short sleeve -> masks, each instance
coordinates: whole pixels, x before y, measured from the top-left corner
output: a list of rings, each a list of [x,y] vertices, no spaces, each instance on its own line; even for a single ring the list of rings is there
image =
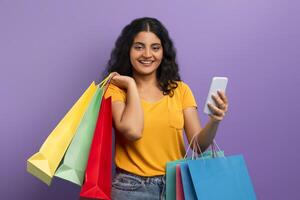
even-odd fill
[[[184,109],[188,107],[194,107],[198,108],[197,107],[196,101],[192,92],[190,88],[186,83],[182,82],[180,83],[182,98],[182,108]]]
[[[109,84],[109,85],[105,94],[105,98],[111,97],[112,98],[112,102],[113,102],[117,101],[126,102],[126,92],[118,87],[112,84]]]

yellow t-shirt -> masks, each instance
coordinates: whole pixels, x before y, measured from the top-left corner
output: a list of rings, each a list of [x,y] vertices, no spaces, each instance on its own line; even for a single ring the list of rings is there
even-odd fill
[[[197,107],[193,94],[188,85],[180,81],[177,88],[174,90],[174,94],[172,97],[166,95],[156,102],[148,102],[141,99],[144,115],[144,126],[142,136],[142,138],[136,141],[129,141],[124,138],[121,133],[116,133],[115,156],[115,162],[117,167],[132,173],[142,176],[153,176],[165,174],[165,170],[166,162],[182,159],[185,153],[183,134],[184,121],[183,116],[183,109],[190,107]],[[121,101],[126,103],[126,92],[113,85],[110,85],[107,90],[105,97],[111,96],[113,101]]]

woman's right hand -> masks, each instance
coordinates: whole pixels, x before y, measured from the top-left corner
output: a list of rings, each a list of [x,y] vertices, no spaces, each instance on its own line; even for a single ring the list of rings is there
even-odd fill
[[[135,80],[131,77],[118,74],[117,72],[113,72],[112,75],[111,83],[122,89],[123,89],[127,90],[128,88],[131,84],[135,84]]]

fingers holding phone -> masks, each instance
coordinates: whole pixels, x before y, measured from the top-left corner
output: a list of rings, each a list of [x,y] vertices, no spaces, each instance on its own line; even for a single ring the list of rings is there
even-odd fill
[[[210,117],[217,121],[222,121],[225,116],[225,115],[228,110],[228,99],[223,91],[220,92],[219,90],[217,93],[217,95],[212,95],[212,99],[214,100],[215,104],[208,103],[208,108],[209,108],[211,112]],[[223,93],[222,95],[219,93]]]
[[[208,114],[210,117],[217,121],[221,121],[223,119],[225,115],[228,110],[228,99],[225,93],[226,88],[228,80],[228,78],[226,77],[214,77],[212,80],[210,88],[206,102],[204,109],[204,113]]]

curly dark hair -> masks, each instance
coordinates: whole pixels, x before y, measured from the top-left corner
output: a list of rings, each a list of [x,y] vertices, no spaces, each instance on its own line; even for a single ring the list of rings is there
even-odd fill
[[[135,37],[139,32],[144,31],[149,31],[155,34],[161,41],[163,49],[163,58],[160,65],[157,70],[157,77],[159,84],[160,89],[162,90],[164,95],[168,95],[173,96],[175,90],[179,85],[175,82],[181,80],[179,73],[179,69],[176,60],[176,50],[170,37],[167,30],[160,21],[154,18],[144,17],[133,20],[129,25],[125,26],[120,35],[116,41],[114,49],[112,50],[110,59],[104,72],[105,77],[112,72],[117,72],[121,75],[132,76],[132,65],[130,61],[130,49],[133,43]]]

